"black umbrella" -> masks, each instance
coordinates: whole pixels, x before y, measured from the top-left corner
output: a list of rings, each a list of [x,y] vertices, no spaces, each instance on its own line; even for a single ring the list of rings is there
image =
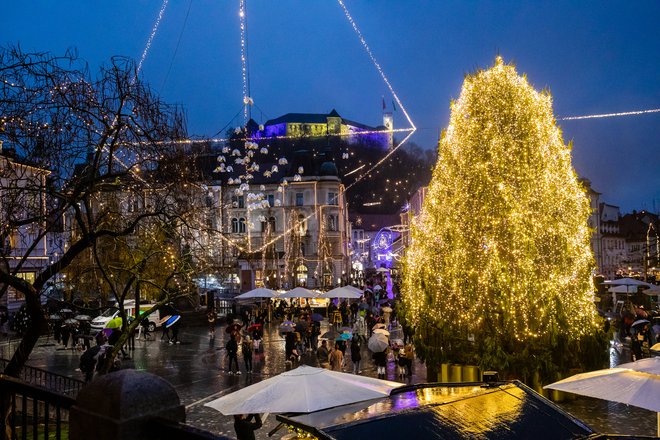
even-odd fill
[[[340,336],[342,334],[333,329],[332,329],[327,332],[321,335],[320,338],[323,339],[334,340]]]

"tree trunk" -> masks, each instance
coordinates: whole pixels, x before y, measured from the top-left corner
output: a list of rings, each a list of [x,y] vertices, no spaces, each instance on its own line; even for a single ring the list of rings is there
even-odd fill
[[[42,332],[44,326],[46,322],[42,310],[38,295],[34,293],[26,294],[26,305],[31,324],[23,336],[9,363],[5,369],[4,374],[18,378],[21,371],[26,363]]]

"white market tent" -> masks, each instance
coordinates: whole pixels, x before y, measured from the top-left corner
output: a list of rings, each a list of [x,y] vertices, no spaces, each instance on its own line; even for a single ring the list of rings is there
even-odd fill
[[[338,287],[331,290],[323,293],[319,295],[319,298],[337,298],[358,299],[362,297],[362,291],[352,286],[344,286],[342,287]]]
[[[617,367],[578,374],[546,386],[544,388],[562,391],[631,405],[653,411],[658,412],[658,433],[660,437],[660,357],[644,358],[630,363],[622,364]]]
[[[318,295],[318,293],[302,287],[297,287],[279,295],[278,298],[316,298]]]
[[[204,404],[226,415],[262,413],[307,413],[333,407],[389,396],[392,390],[401,386],[401,383],[377,379],[303,365],[293,370],[288,371]]]
[[[275,298],[279,296],[277,292],[273,290],[265,288],[257,288],[239,295],[234,298],[239,299],[245,299],[266,298]]]

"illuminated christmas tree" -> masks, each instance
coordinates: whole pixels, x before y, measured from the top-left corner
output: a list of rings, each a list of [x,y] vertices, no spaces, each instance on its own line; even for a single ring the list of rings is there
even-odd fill
[[[407,322],[414,327],[418,354],[432,366],[443,362],[476,363],[482,367],[528,379],[537,373],[546,379],[568,369],[600,361],[598,319],[593,301],[593,257],[590,249],[589,202],[571,164],[570,148],[565,145],[552,113],[552,100],[549,93],[537,91],[498,56],[495,67],[467,76],[459,99],[452,103],[450,123],[439,144],[439,157],[422,211],[412,226],[412,243],[407,252],[403,285],[403,307]],[[584,361],[583,354],[591,349],[590,360]]]

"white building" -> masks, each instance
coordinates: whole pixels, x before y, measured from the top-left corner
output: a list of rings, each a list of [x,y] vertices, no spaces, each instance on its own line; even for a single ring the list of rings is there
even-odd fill
[[[348,223],[344,187],[340,180],[334,162],[324,162],[316,175],[307,175],[298,181],[286,178],[276,182],[253,183],[227,186],[223,196],[224,211],[222,220],[224,243],[228,257],[234,260],[241,283],[241,291],[247,291],[260,286],[275,288],[291,288],[295,286],[305,286],[311,288],[325,288],[337,285],[348,279],[350,268],[348,255],[350,227]]]

